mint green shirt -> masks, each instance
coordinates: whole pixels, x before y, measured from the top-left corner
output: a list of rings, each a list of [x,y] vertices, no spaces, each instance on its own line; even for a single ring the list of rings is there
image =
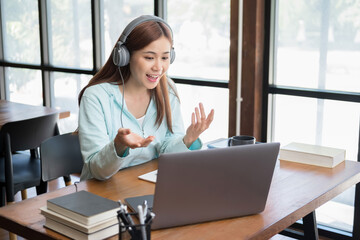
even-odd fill
[[[125,101],[122,116],[124,128],[129,128],[133,132],[145,138],[152,135],[156,138],[145,148],[128,149],[123,156],[119,157],[116,152],[114,144],[114,139],[117,134],[118,129],[121,128],[121,113],[122,95],[117,84],[103,83],[94,86],[88,87],[83,94],[79,111],[79,136],[84,165],[81,175],[81,180],[92,178],[103,180],[109,178],[121,169],[147,162],[158,157],[161,153],[176,152],[180,152],[199,149],[203,146],[200,139],[196,140],[189,150],[183,142],[183,138],[185,134],[181,113],[179,100],[171,89],[169,95],[172,113],[172,122],[173,134],[168,130],[165,117],[159,127],[155,126],[156,114],[156,105],[154,99],[151,100],[146,112],[142,126],[128,110]]]

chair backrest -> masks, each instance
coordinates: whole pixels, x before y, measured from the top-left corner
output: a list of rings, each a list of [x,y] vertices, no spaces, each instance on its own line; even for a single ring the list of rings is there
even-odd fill
[[[12,155],[13,151],[31,150],[31,157],[38,158],[37,150],[41,143],[46,139],[58,134],[58,128],[57,126],[58,114],[47,115],[24,120],[9,122],[3,125],[0,132],[0,144],[1,148],[0,150],[5,156],[4,166],[4,171],[6,194],[8,202],[14,201],[14,195],[18,190],[22,189],[26,186],[25,182],[30,185],[35,186],[40,183],[39,172],[40,169],[36,168],[32,168],[37,164],[31,164],[37,161],[32,161],[27,164],[16,162],[18,171],[20,166],[27,169],[21,169],[24,178],[22,183],[18,183],[15,187],[14,176],[14,169]]]
[[[17,151],[33,149],[38,148],[44,140],[57,134],[58,130],[57,126],[58,114],[52,114],[48,115],[19,121],[10,122],[3,125],[0,132],[1,136],[0,139],[0,143],[1,147],[4,147],[5,140],[9,135],[10,141],[11,151]]]
[[[42,173],[42,180],[47,181],[55,179],[59,177],[66,176],[70,174],[77,173],[81,173],[83,165],[82,154],[81,156],[80,145],[78,135],[74,135],[70,133],[58,135],[44,141],[40,146],[40,153]]]

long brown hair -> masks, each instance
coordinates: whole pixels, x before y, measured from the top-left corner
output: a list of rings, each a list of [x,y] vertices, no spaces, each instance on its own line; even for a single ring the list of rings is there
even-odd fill
[[[125,45],[129,51],[131,56],[132,52],[142,49],[154,41],[164,36],[172,43],[172,36],[170,31],[164,23],[153,21],[147,21],[134,28],[128,36]],[[173,89],[176,96],[179,97],[171,84],[169,84],[166,75],[163,75],[155,89],[151,89],[151,95],[154,96],[157,110],[157,115],[155,125],[160,126],[165,114],[169,131],[173,132],[172,129],[172,122],[171,109],[168,90],[168,84]],[[78,100],[79,106],[84,92],[88,87],[105,82],[122,85],[122,83],[118,69],[119,68],[114,65],[111,54],[104,66],[99,70],[89,82],[81,91],[79,94]],[[131,73],[129,64],[120,68],[125,84],[129,80]]]

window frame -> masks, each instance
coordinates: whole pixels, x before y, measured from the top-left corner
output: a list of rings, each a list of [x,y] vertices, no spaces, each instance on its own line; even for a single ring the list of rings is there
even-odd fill
[[[264,24],[265,28],[264,59],[264,72],[263,85],[264,89],[263,96],[263,102],[264,106],[263,110],[262,129],[263,129],[262,134],[263,138],[272,141],[273,132],[273,128],[271,125],[268,130],[269,121],[273,124],[273,114],[271,110],[274,106],[269,107],[269,103],[273,105],[274,101],[269,102],[269,97],[273,98],[277,95],[282,95],[295,96],[319,99],[328,100],[344,101],[349,102],[360,103],[360,93],[347,91],[341,91],[321,89],[294,87],[278,85],[274,84],[274,63],[276,44],[274,40],[277,33],[276,24],[276,16],[278,12],[277,0],[267,0],[265,6],[265,22],[257,24]],[[354,233],[318,224],[318,229],[319,235],[333,239],[353,239],[352,234],[359,234],[360,230],[354,221],[353,232]],[[291,237],[299,238],[303,237],[303,224],[298,222],[281,232],[281,234]],[[360,190],[360,184],[355,185],[358,193]],[[354,209],[355,213],[360,211],[358,209]],[[358,203],[355,207],[360,207]],[[360,214],[357,214],[359,219]],[[360,149],[358,149],[359,153],[360,155]]]

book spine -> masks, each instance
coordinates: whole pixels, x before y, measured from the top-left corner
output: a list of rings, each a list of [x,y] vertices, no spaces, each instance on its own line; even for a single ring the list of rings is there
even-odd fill
[[[334,164],[333,158],[327,156],[301,152],[292,151],[281,149],[279,159],[282,160],[300,163],[312,165],[326,167],[331,168],[335,165]]]

